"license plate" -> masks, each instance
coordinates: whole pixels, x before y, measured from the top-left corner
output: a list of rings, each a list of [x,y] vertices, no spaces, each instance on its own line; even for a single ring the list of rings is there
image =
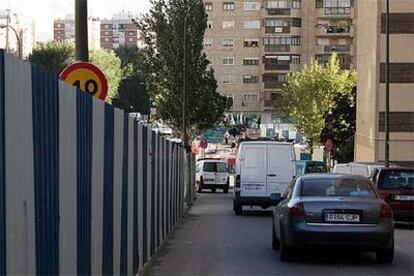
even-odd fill
[[[205,180],[204,178],[204,182],[214,182],[215,179],[210,179],[206,178]]]
[[[327,213],[329,214],[325,214],[325,221],[330,222],[360,222],[360,218],[359,214],[345,214]]]
[[[414,201],[414,195],[395,195],[394,198],[395,200],[400,201]]]

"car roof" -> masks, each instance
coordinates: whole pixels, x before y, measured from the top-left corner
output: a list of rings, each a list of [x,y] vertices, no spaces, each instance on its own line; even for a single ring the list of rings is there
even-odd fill
[[[363,176],[350,174],[343,174],[339,173],[337,174],[333,173],[319,174],[314,173],[316,174],[308,174],[299,176],[300,179],[303,180],[317,180],[324,179],[328,180],[345,178],[349,179],[353,179],[358,180],[358,179],[363,180],[367,180],[368,178]]]
[[[275,145],[287,145],[292,146],[293,144],[294,143],[285,142],[267,141],[256,141],[253,140],[249,141],[244,141],[240,144],[243,145],[266,145],[270,144]]]
[[[414,171],[414,168],[406,167],[382,167],[384,168],[379,168],[379,170],[384,171],[408,171],[406,170],[410,171]]]

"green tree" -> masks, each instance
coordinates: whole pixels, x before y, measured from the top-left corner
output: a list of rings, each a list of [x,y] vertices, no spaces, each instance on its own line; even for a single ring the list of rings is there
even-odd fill
[[[356,84],[356,73],[348,70],[341,70],[340,63],[336,54],[333,54],[329,62],[326,66],[321,65],[316,61],[312,61],[310,65],[305,65],[302,70],[289,74],[283,87],[283,100],[281,107],[285,114],[292,120],[299,132],[307,138],[311,152],[314,146],[326,142],[320,140],[322,131],[326,127],[325,116],[336,107],[336,99],[342,95],[349,98]]]
[[[356,89],[353,89],[350,95],[338,94],[335,98],[335,106],[325,115],[325,127],[322,131],[321,136],[321,142],[331,139],[334,143],[334,149],[332,153],[332,158],[340,163],[352,162],[354,159],[354,143],[356,128]]]
[[[108,51],[101,49],[97,50],[91,50],[89,56],[91,64],[92,63],[99,67],[104,73],[108,81],[109,91],[107,96],[106,101],[112,103],[112,100],[118,98],[118,90],[122,77],[123,72],[121,68],[121,62],[120,58],[116,55],[114,51]]]
[[[217,85],[212,68],[203,50],[203,38],[207,23],[207,17],[202,0],[152,0],[152,7],[150,11],[139,23],[139,27],[146,46],[145,50],[146,72],[147,87],[152,99],[156,104],[158,116],[172,127],[176,133],[180,134],[186,144],[191,136],[200,133],[213,126],[222,119],[224,112],[230,108],[230,102],[216,91]],[[186,103],[186,109],[188,132],[187,137],[183,137],[183,82],[185,78]],[[183,73],[185,67],[186,74]]]
[[[54,74],[59,75],[62,70],[69,65],[74,61],[74,46],[72,43],[52,41],[51,42],[43,43],[39,45],[34,48],[32,53],[29,55],[28,60],[30,63],[35,64],[47,71]]]
[[[145,86],[144,63],[145,57],[143,51],[135,47],[120,47],[115,52],[117,56],[121,59],[121,67],[123,70],[123,78],[121,81],[119,89],[119,96],[111,101],[113,105],[128,112],[139,112],[145,114],[149,114],[150,110],[150,99]]]

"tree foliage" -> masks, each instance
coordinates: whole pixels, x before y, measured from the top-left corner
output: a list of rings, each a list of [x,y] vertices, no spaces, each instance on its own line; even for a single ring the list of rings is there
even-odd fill
[[[356,72],[345,70],[341,70],[339,61],[337,55],[333,54],[328,64],[324,66],[319,64],[317,61],[312,61],[310,65],[305,65],[302,70],[289,74],[283,88],[283,103],[280,105],[285,114],[292,120],[299,132],[303,134],[308,140],[310,147],[326,142],[320,140],[322,131],[326,126],[325,118],[327,114],[332,113],[335,109],[337,105],[337,99],[342,98],[351,98],[353,89],[356,85]]]
[[[119,96],[115,99],[112,100],[113,105],[128,112],[139,112],[145,114],[149,114],[150,110],[150,99],[145,87],[144,54],[141,50],[136,47],[121,47],[115,51],[116,55],[121,59],[121,67],[123,71],[123,78],[120,84],[119,91]]]
[[[356,89],[353,89],[349,95],[342,94],[338,94],[335,99],[335,107],[326,114],[325,119],[325,127],[322,131],[321,136],[321,142],[331,139],[334,143],[335,146],[331,156],[340,163],[346,163],[354,160],[354,143],[356,128]]]
[[[71,64],[74,60],[74,45],[71,43],[52,41],[40,44],[34,48],[32,53],[29,55],[28,60],[30,63],[35,64],[39,66],[48,72],[53,73],[57,75],[66,67]]]
[[[122,77],[123,72],[121,68],[121,62],[120,58],[116,55],[114,51],[109,51],[101,49],[97,49],[99,50],[94,50],[90,51],[89,56],[90,62],[94,64],[100,68],[104,73],[108,81],[109,90],[106,100],[111,103],[114,98],[115,100],[118,96],[118,90]]]
[[[152,0],[152,7],[150,11],[139,23],[139,27],[146,46],[145,51],[147,89],[156,105],[158,116],[164,121],[168,122],[177,133],[182,135],[181,131],[183,124],[183,82],[184,76],[183,69],[185,65],[186,72],[185,76],[186,86],[187,118],[186,123],[190,134],[197,134],[211,127],[223,117],[223,113],[230,107],[229,100],[216,92],[217,84],[211,67],[203,50],[203,42],[204,34],[207,24],[207,17],[202,0]]]

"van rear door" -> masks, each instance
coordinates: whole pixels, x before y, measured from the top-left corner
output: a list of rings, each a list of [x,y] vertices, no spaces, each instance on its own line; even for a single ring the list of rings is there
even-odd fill
[[[286,145],[268,144],[267,170],[267,196],[269,196],[273,193],[278,193],[281,195],[284,193],[288,185],[292,180],[295,175],[295,160],[292,146]]]
[[[242,150],[241,159],[240,175],[241,179],[241,197],[266,197],[266,163],[267,155],[266,153],[267,149],[267,145],[245,145]]]

